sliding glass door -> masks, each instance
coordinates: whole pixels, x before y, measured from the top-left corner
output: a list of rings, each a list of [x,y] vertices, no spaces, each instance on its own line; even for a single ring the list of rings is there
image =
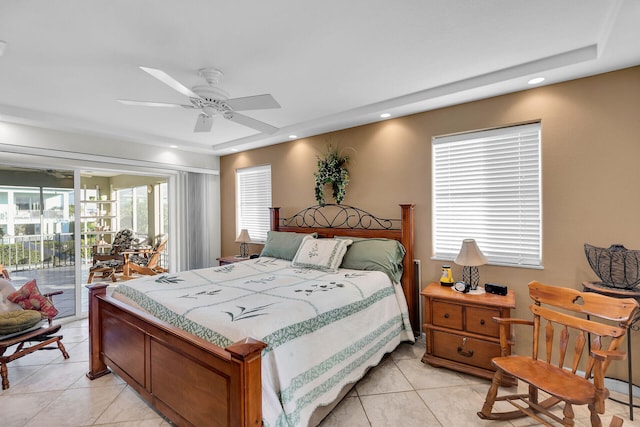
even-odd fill
[[[13,285],[18,287],[35,278],[41,292],[63,291],[62,295],[55,296],[54,302],[62,317],[84,315],[87,311],[87,292],[85,287],[93,261],[93,253],[107,253],[111,248],[115,234],[121,229],[130,228],[139,244],[152,244],[158,234],[169,234],[167,177],[146,175],[114,170],[71,170],[18,167],[0,164],[0,263],[8,272]],[[174,243],[170,241],[167,251],[161,255],[160,266],[170,269],[168,252]]]
[[[76,290],[74,240],[75,207],[72,171],[31,169],[0,166],[0,263],[9,273],[13,286],[18,287],[30,280],[35,279],[42,293],[60,290],[64,293],[55,297],[54,302],[62,317],[76,315],[75,294]]]

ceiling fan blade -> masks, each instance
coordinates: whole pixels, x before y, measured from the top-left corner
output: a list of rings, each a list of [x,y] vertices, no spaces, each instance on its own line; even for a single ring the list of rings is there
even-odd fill
[[[202,112],[198,117],[196,123],[194,130],[194,132],[208,132],[211,130],[214,120],[214,115],[208,116]]]
[[[178,104],[170,103],[156,102],[144,101],[128,100],[124,100],[118,99],[117,101],[121,103],[126,105],[139,106],[162,107],[179,107],[193,109],[197,107],[190,105]]]
[[[182,94],[190,98],[194,98],[201,99],[201,97],[166,73],[162,70],[140,66],[141,69]]]
[[[236,112],[229,112],[224,115],[226,119],[252,128],[264,133],[272,134],[278,131],[279,129],[271,125],[238,113]]]
[[[280,104],[269,94],[265,94],[261,95],[251,96],[246,97],[236,98],[226,100],[225,103],[229,105],[233,110],[240,111],[247,110],[268,109],[281,108]]]

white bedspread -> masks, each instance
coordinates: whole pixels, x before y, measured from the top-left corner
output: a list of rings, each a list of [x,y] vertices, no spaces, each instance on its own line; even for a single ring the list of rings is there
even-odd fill
[[[223,347],[246,337],[256,338],[268,344],[262,356],[263,420],[264,427],[306,426],[314,409],[334,401],[344,385],[355,382],[363,376],[367,368],[378,364],[384,354],[393,350],[400,342],[414,339],[408,319],[407,306],[400,285],[391,283],[385,273],[342,269],[336,274],[292,267],[290,261],[264,257],[219,267],[141,278],[118,285],[113,297],[124,296],[158,318]]]

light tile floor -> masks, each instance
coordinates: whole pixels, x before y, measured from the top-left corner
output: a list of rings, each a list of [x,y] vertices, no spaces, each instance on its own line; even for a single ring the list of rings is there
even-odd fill
[[[65,361],[59,351],[40,351],[9,363],[10,388],[0,392],[0,426],[7,427],[63,426],[68,427],[83,426],[142,427],[171,425],[145,403],[136,393],[114,374],[91,381],[85,376],[88,366],[87,319],[63,324],[64,344],[71,357]],[[525,418],[507,422],[482,421],[475,414],[481,408],[489,381],[448,370],[422,364],[420,360],[424,350],[424,342],[419,342],[415,345],[403,344],[364,377],[322,423],[320,427],[413,426],[474,426],[501,427],[538,425],[532,420]],[[640,426],[640,411],[636,410],[636,421],[629,421],[628,407],[610,400],[607,403],[607,415],[602,417],[605,427],[614,413],[625,419],[625,427]],[[586,408],[576,408],[576,426],[590,426]]]

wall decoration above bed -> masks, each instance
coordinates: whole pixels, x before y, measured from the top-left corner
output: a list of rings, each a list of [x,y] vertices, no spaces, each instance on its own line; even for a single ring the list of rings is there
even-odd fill
[[[331,185],[332,189],[332,195],[337,204],[340,204],[346,195],[346,187],[349,182],[349,174],[345,166],[349,160],[349,156],[344,154],[343,150],[329,145],[326,152],[321,156],[317,156],[317,160],[318,171],[314,172],[315,182],[315,196],[316,200],[321,207],[325,205],[324,189],[326,185]]]

